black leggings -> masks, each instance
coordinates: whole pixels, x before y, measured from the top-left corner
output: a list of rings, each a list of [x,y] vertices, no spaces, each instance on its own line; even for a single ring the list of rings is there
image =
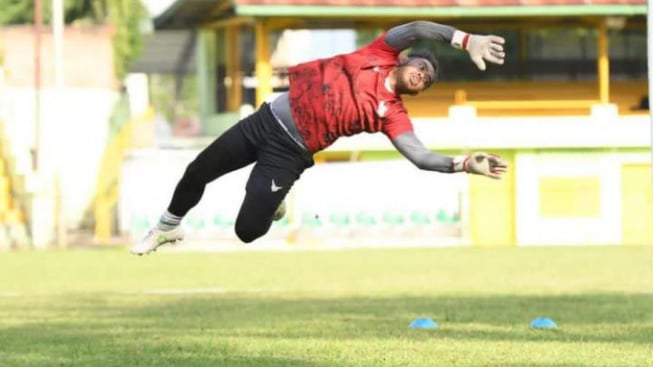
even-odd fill
[[[206,185],[221,176],[255,162],[246,185],[246,194],[235,223],[235,232],[242,241],[248,243],[264,235],[271,228],[273,214],[302,172],[313,164],[312,156],[296,144],[281,127],[271,113],[267,104],[263,104],[261,108],[226,131],[202,151],[198,155],[187,167],[176,187],[168,209],[171,214],[182,217],[201,200]]]

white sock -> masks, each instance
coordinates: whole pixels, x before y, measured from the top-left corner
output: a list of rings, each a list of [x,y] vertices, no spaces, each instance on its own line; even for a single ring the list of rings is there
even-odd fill
[[[163,231],[168,231],[172,230],[177,227],[180,223],[183,217],[176,216],[168,211],[166,211],[160,218],[157,224],[157,228]]]

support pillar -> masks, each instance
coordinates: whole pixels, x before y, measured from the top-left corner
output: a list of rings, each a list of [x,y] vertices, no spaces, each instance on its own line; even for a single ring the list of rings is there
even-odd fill
[[[602,104],[609,104],[609,48],[606,21],[604,17],[599,23],[598,32],[598,45],[597,49],[598,57],[597,63],[599,96],[599,102]]]
[[[256,93],[256,102],[257,106],[264,102],[268,96],[272,93],[272,86],[271,82],[272,74],[272,69],[270,61],[269,28],[264,20],[259,19],[256,23],[255,28],[256,60],[256,75],[258,82]]]
[[[240,27],[237,25],[226,28],[225,33],[226,49],[230,51],[226,53],[226,73],[228,80],[226,100],[227,110],[231,112],[238,111],[242,103],[243,92],[242,79],[242,72],[241,68],[242,60],[242,52],[240,38]]]

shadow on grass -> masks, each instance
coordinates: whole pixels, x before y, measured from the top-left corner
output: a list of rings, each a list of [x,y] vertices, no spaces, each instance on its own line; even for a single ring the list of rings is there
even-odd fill
[[[417,317],[431,317],[441,325],[436,336],[461,339],[506,340],[548,340],[627,343],[650,343],[653,339],[653,295],[630,295],[597,294],[577,296],[522,296],[455,297],[357,298],[331,299],[282,299],[241,296],[197,296],[181,299],[165,299],[156,309],[128,309],[124,315],[127,319],[147,321],[152,328],[172,319],[177,327],[190,328],[200,325],[223,336],[244,335],[292,338],[389,338],[406,334],[408,322]],[[537,316],[549,316],[559,324],[559,330],[548,333],[529,329],[529,322]]]
[[[117,295],[98,294],[49,297],[47,303],[2,307],[1,321],[24,320],[0,327],[0,359],[3,366],[156,366],[296,366],[300,367],[355,366],[370,366],[374,364],[353,362],[331,363],[311,362],[309,351],[306,360],[274,355],[276,343],[282,340],[295,345],[315,340],[328,345],[344,341],[370,340],[371,350],[384,348],[374,343],[411,340],[417,342],[437,340],[443,342],[480,341],[584,343],[591,342],[649,344],[653,341],[653,295],[639,294],[594,294],[554,296],[422,297],[388,298],[278,298],[268,295],[199,295],[169,296]],[[551,332],[536,331],[529,328],[529,321],[536,316],[550,316],[557,322],[561,329]],[[434,331],[416,331],[407,329],[408,322],[417,317],[431,317],[439,322],[440,328]],[[261,342],[271,349],[269,358],[248,353],[244,344]],[[554,367],[546,364],[514,364],[514,366]],[[51,316],[31,318],[42,313]],[[563,362],[554,366],[567,366]],[[512,366],[502,363],[493,365]]]

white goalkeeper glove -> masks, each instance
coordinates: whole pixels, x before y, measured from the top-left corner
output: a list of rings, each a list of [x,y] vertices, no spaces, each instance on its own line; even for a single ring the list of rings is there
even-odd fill
[[[504,62],[505,53],[503,47],[505,39],[501,37],[493,35],[476,35],[467,33],[459,30],[455,30],[450,44],[455,48],[466,50],[469,54],[471,59],[480,70],[485,70],[486,66],[485,61],[486,61],[496,64],[503,64]]]
[[[481,175],[499,180],[507,170],[508,166],[508,162],[495,155],[488,154],[483,152],[477,152],[466,156],[456,156],[453,160],[453,164],[454,172],[464,172]]]

